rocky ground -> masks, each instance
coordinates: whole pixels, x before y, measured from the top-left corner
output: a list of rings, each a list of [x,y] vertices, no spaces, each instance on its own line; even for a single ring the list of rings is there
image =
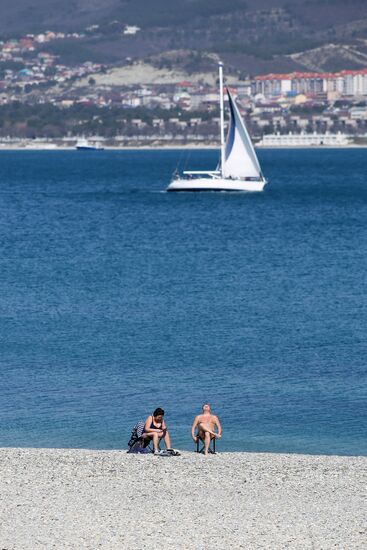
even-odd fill
[[[0,547],[7,550],[68,549],[203,549],[246,548],[296,549],[364,548],[367,540],[365,491],[367,478],[367,458],[239,453],[223,453],[206,458],[192,453],[184,453],[179,457],[165,457],[128,455],[123,451],[0,449]]]

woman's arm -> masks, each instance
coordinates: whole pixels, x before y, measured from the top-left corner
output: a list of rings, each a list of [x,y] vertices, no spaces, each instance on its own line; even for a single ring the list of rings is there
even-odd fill
[[[164,420],[162,420],[162,427],[161,432],[162,430],[164,435],[168,432],[166,424]]]
[[[152,420],[153,422],[153,417],[151,416],[149,416],[146,421],[144,427],[144,431],[147,433],[154,433],[156,432],[159,433],[163,431],[161,429],[151,428]]]

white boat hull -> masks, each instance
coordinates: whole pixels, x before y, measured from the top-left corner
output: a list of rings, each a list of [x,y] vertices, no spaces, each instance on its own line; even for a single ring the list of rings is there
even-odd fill
[[[220,178],[193,178],[191,179],[185,178],[173,180],[168,186],[167,191],[185,191],[189,192],[200,191],[218,191],[241,192],[261,192],[266,184],[266,180],[254,181]]]

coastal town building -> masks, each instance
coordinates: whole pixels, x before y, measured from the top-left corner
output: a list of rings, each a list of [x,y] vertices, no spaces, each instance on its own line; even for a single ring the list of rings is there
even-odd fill
[[[291,133],[281,134],[280,133],[264,135],[261,141],[258,142],[257,146],[268,147],[301,147],[324,146],[335,147],[346,146],[351,142],[348,136],[339,132],[336,134],[332,134],[328,132],[322,134],[314,132],[310,134],[303,132],[297,134]]]
[[[126,35],[134,35],[138,33],[141,30],[140,27],[139,27],[135,25],[126,25],[123,31],[123,34]]]
[[[33,106],[48,104],[63,111],[66,117],[66,111],[84,107],[94,112],[89,121],[88,115],[76,115],[68,125],[67,132],[74,134],[82,127],[85,134],[96,131],[96,125],[109,136],[125,133],[128,138],[139,140],[156,135],[158,139],[168,139],[167,135],[187,141],[189,135],[209,141],[217,139],[219,122],[218,101],[218,90],[215,86],[195,77],[170,83],[158,82],[142,85],[108,81],[114,67],[88,61],[70,63],[62,62],[55,49],[49,47],[51,42],[68,40],[76,41],[100,30],[98,25],[92,25],[82,33],[63,33],[46,30],[38,34],[27,34],[19,38],[8,38],[0,42],[0,108],[17,103]],[[335,73],[299,72],[281,74],[273,73],[252,77],[246,76],[231,84],[230,89],[252,135],[266,141],[297,143],[307,133],[312,142],[321,135],[339,136],[335,138],[327,137],[327,142],[340,141],[340,133],[363,137],[367,131],[367,69],[346,70]],[[16,135],[38,133],[41,124],[23,130],[25,124],[15,124],[11,131]],[[113,129],[105,129],[109,109],[118,109],[121,115]],[[128,25],[120,28],[123,34],[132,36],[141,31],[137,26]],[[129,58],[125,58],[128,67],[133,61]],[[4,137],[8,129],[4,128],[1,133]]]
[[[265,97],[270,97],[285,94],[309,94],[316,95],[331,92],[336,92],[343,96],[352,96],[367,95],[367,69],[353,71],[347,70],[335,73],[297,72],[286,74],[271,74],[260,76],[256,76],[253,81],[252,94],[261,94]]]

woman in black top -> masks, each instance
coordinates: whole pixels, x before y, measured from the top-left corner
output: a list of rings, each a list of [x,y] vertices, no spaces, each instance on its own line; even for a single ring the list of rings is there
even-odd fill
[[[167,450],[171,450],[171,443],[170,438],[164,419],[164,410],[158,407],[146,420],[142,438],[153,441],[153,445],[154,453],[157,454],[159,453],[159,443],[161,439],[163,439]]]

